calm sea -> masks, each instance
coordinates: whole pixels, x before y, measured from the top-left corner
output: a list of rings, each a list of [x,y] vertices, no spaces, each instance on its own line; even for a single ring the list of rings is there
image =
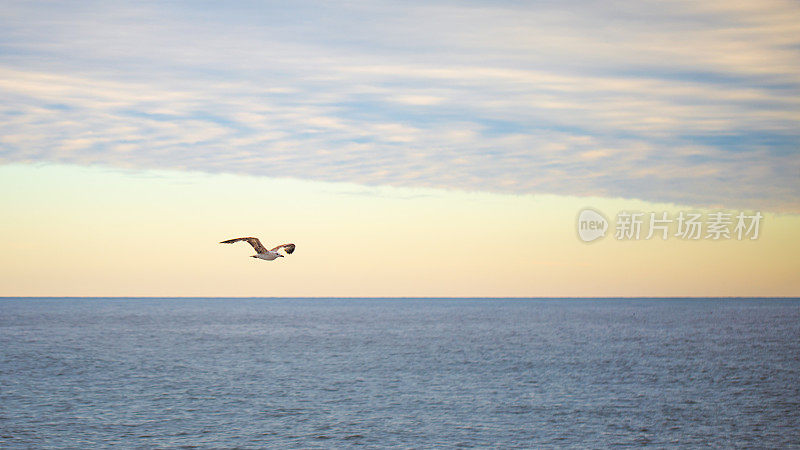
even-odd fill
[[[0,448],[194,447],[207,448],[320,447],[601,447],[616,446],[693,447],[800,447],[800,301],[760,299],[599,299],[595,300],[399,299],[0,299]]]

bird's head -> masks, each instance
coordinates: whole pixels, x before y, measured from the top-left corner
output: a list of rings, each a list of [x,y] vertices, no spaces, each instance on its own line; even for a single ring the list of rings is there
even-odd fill
[[[278,254],[278,257],[284,257],[284,255],[280,254]]]

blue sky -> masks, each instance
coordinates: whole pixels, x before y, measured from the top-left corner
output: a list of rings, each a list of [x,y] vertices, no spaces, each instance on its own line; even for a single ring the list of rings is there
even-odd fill
[[[0,13],[0,163],[43,162],[139,169],[184,170],[416,188],[436,188],[503,193],[633,198],[701,206],[800,212],[800,6],[794,2],[373,2],[168,2],[11,2]]]

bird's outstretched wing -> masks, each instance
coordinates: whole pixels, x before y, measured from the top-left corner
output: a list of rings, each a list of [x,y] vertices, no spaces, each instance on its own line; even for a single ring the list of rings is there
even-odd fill
[[[236,238],[228,240],[223,241],[219,242],[228,244],[233,243],[240,241],[246,241],[254,248],[256,252],[260,254],[267,253],[267,251],[261,243],[258,238],[252,237],[239,237],[241,238]]]
[[[277,246],[270,250],[270,251],[275,252],[279,251],[282,248],[284,248],[287,254],[292,254],[294,251],[296,246],[292,243],[287,243],[289,244],[284,244]]]

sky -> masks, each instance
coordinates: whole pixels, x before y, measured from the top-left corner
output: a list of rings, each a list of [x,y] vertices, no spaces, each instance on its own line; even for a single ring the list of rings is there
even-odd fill
[[[800,155],[800,6],[790,1],[696,2],[449,2],[66,2],[6,1],[0,17],[0,296],[730,296],[799,296]],[[674,220],[680,212],[764,214],[758,239],[680,239],[672,229],[668,240],[615,238],[619,212],[666,213]],[[247,244],[218,245],[224,238],[259,235],[267,246],[294,241],[296,254],[273,262],[252,260]],[[605,237],[586,244],[576,233],[576,218],[585,207],[602,212],[611,228]]]

